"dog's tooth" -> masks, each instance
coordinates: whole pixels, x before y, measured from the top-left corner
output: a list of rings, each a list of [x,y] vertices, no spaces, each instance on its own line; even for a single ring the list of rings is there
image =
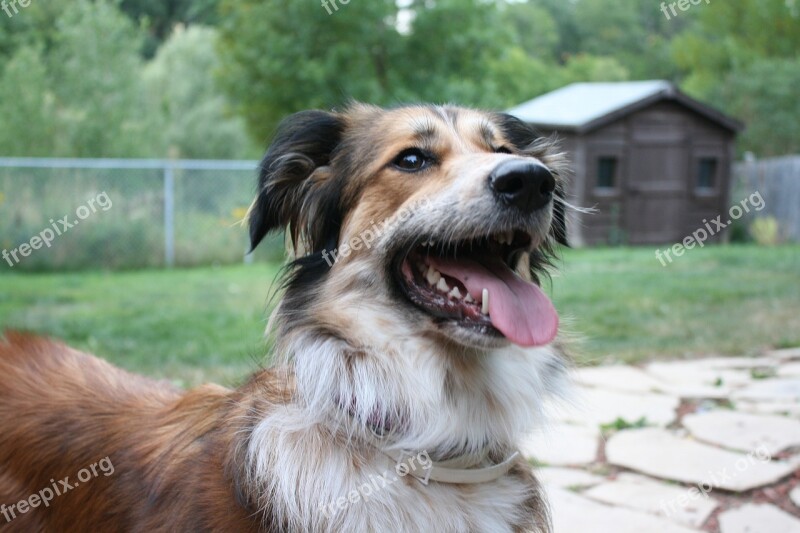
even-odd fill
[[[450,289],[444,278],[440,278],[436,286],[438,290],[446,294],[450,292]]]
[[[461,293],[458,287],[455,287],[449,292],[448,297],[452,299],[461,299],[462,297]]]
[[[428,282],[431,286],[436,286],[442,278],[441,274],[435,269],[431,266],[429,266],[426,274],[426,278]]]
[[[467,303],[474,303],[475,301],[471,294],[467,293],[468,294],[464,297],[464,301]]]
[[[489,314],[489,293],[488,289],[484,288],[482,292],[482,306],[481,310],[482,314],[487,315]]]

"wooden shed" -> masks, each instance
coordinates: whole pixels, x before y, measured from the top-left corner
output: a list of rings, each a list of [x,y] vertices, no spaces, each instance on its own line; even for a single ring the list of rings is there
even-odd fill
[[[572,212],[568,218],[568,236],[572,245],[609,244],[663,244],[680,242],[708,220],[726,214],[729,206],[735,138],[742,124],[718,111],[685,95],[667,80],[605,83],[575,83],[512,108],[509,113],[535,126],[544,134],[557,133],[571,161],[574,174],[568,186],[567,197],[573,205],[596,208],[597,214],[588,215]]]

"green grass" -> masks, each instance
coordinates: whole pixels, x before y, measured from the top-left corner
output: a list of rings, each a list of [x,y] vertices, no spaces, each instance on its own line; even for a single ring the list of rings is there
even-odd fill
[[[554,300],[561,314],[571,317],[567,326],[584,337],[578,360],[594,362],[613,360],[631,362],[655,358],[678,358],[701,354],[753,355],[769,347],[800,346],[800,245],[764,248],[752,245],[710,247],[692,250],[665,267],[656,259],[652,248],[571,250],[565,257],[562,270],[553,281]]]
[[[654,358],[677,358],[700,354],[754,354],[768,347],[800,346],[800,246],[761,248],[753,246],[720,246],[694,250],[663,268],[650,248],[567,250],[549,289],[565,321],[565,328],[584,338],[576,348],[578,362],[639,361]],[[0,327],[26,329],[59,337],[79,348],[89,350],[125,368],[190,385],[209,379],[230,385],[264,361],[269,348],[263,339],[271,284],[279,266],[261,263],[232,267],[114,273],[24,274],[0,274]]]
[[[279,269],[276,265],[262,263],[248,266],[114,273],[92,273],[0,275],[0,327],[25,329],[58,337],[79,348],[89,350],[125,368],[187,384],[211,380],[229,384],[256,368],[268,351],[263,336],[266,325],[270,284]]]

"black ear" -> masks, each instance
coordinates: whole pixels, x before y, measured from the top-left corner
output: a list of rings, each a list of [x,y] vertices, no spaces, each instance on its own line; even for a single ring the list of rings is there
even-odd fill
[[[340,116],[322,111],[304,111],[290,116],[281,123],[273,141],[260,165],[257,195],[249,214],[251,252],[269,232],[288,227],[296,245],[302,237],[303,244],[310,248],[305,252],[313,252],[332,238],[337,238],[341,223],[341,215],[339,205],[339,188],[333,184],[329,166],[335,149],[340,143],[344,126]]]
[[[501,113],[496,113],[496,120],[504,137],[519,150],[524,153],[538,158],[550,168],[551,172],[556,175],[558,184],[554,196],[554,203],[553,220],[551,226],[551,233],[556,242],[569,247],[567,238],[565,194],[564,187],[565,162],[563,155],[558,153],[557,143],[551,139],[544,138],[536,128],[512,115]]]
[[[495,113],[496,121],[504,137],[514,145],[519,151],[527,151],[533,148],[539,149],[538,142],[543,138],[538,130],[531,125],[512,115],[504,113]]]

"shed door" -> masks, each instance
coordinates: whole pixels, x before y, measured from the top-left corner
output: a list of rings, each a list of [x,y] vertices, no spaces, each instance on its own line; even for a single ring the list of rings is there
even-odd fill
[[[683,219],[685,215],[686,179],[689,157],[682,128],[675,124],[640,124],[634,128],[627,185],[626,227],[629,242],[633,244],[662,244],[682,241]]]

